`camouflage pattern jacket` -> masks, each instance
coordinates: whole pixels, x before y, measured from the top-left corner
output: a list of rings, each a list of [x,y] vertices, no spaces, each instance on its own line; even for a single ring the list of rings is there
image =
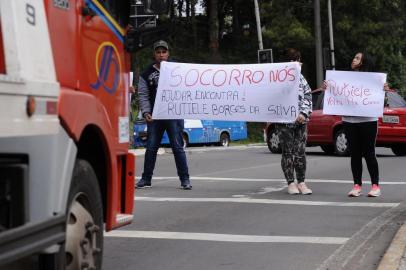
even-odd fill
[[[307,81],[301,73],[300,77],[299,90],[299,113],[303,114],[305,117],[307,123],[309,120],[309,118],[312,112],[312,98],[311,89]]]

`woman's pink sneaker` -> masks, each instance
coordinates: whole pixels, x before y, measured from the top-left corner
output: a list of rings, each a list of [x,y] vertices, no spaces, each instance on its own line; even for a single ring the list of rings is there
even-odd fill
[[[304,182],[302,182],[297,185],[298,189],[301,193],[305,195],[309,195],[312,194],[312,190],[309,188],[307,186]]]
[[[362,194],[362,190],[360,185],[356,184],[355,184],[352,189],[348,194],[349,197],[358,197]]]
[[[375,184],[373,184],[371,189],[369,193],[368,192],[368,197],[379,197],[381,195],[381,191],[379,185]]]
[[[295,195],[300,193],[296,184],[296,183],[293,182],[289,184],[288,187],[288,193],[292,195]]]

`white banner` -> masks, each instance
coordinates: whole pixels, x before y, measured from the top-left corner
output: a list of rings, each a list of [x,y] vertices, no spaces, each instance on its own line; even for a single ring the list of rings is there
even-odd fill
[[[373,117],[380,117],[383,115],[384,101],[384,92],[383,87],[386,80],[386,74],[382,73],[361,72],[347,71],[326,71],[326,78],[328,86],[325,92],[324,99],[323,113],[330,115],[356,116]]]
[[[232,65],[211,65],[164,62],[161,65],[159,83],[153,113],[153,119],[187,119],[245,121],[260,122],[294,122],[298,114],[298,94],[300,74],[300,65],[296,62],[269,64]]]

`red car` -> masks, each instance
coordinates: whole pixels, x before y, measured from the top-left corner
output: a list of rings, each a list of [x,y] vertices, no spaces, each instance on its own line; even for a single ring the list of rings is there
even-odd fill
[[[341,156],[349,155],[348,143],[342,121],[341,116],[325,115],[322,113],[323,103],[323,97],[322,93],[314,104],[313,112],[308,123],[308,146],[320,146],[324,152],[330,154],[334,153]],[[406,101],[395,91],[386,92],[384,113],[383,117],[378,119],[378,132],[376,146],[390,147],[396,156],[406,156]],[[273,123],[267,123],[264,132],[264,137],[269,149],[273,153],[280,153],[279,138]]]

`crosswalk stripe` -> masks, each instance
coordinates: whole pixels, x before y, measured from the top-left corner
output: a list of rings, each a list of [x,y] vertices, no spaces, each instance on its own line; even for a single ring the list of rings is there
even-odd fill
[[[356,207],[375,207],[388,208],[395,207],[399,205],[399,203],[378,203],[356,202],[339,202],[317,201],[286,200],[263,199],[243,198],[185,198],[163,197],[145,197],[135,196],[135,201],[161,202],[219,202],[242,203],[267,204],[295,205],[308,206],[333,206]]]
[[[286,179],[272,179],[250,178],[235,178],[215,177],[191,177],[190,180],[207,181],[224,181],[247,182],[286,182]],[[324,179],[307,179],[306,182],[313,183],[332,183],[353,184],[352,180],[325,179]],[[379,185],[406,185],[406,181],[381,181]],[[177,180],[180,178],[176,176],[170,176],[166,177],[154,177],[153,180]],[[141,177],[137,176],[136,178],[138,181]],[[370,182],[365,181],[367,185]]]
[[[134,238],[165,239],[182,240],[216,241],[217,242],[229,242],[252,243],[299,243],[322,244],[333,244],[340,245],[345,243],[350,238],[336,237],[327,237],[305,236],[278,236],[256,235],[242,235],[224,234],[202,233],[176,232],[154,231],[140,231],[120,230],[116,230],[104,234],[107,237]]]

